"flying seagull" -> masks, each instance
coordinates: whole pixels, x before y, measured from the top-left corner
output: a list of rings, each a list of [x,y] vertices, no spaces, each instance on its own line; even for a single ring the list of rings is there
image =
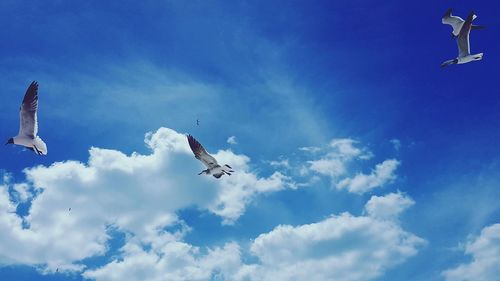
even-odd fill
[[[204,173],[208,175],[212,174],[215,178],[219,178],[223,175],[226,174],[230,176],[233,172],[232,167],[227,164],[221,167],[217,162],[215,158],[214,158],[209,154],[207,152],[201,144],[191,135],[187,135],[187,137],[190,147],[194,154],[196,158],[202,162],[208,169],[202,171],[197,175],[200,175]]]
[[[34,80],[28,88],[25,95],[20,108],[20,127],[18,135],[8,140],[6,144],[14,144],[24,146],[29,149],[40,155],[47,155],[47,146],[41,138],[37,136],[38,128],[37,116],[38,102],[38,83]]]
[[[451,25],[453,29],[452,34],[452,38],[456,38],[459,34],[462,27],[465,21],[460,17],[452,15],[452,10],[451,8],[446,11],[442,18],[442,23],[445,24]],[[471,25],[471,29],[482,29],[485,27],[483,26],[475,25]],[[478,16],[474,15],[473,20]]]
[[[480,53],[472,55],[470,53],[470,48],[469,37],[472,25],[472,21],[476,18],[475,12],[471,12],[463,24],[457,38],[457,42],[458,48],[459,53],[457,58],[443,62],[440,67],[445,67],[452,64],[462,64],[467,63],[472,61],[481,60],[483,56],[483,53]]]

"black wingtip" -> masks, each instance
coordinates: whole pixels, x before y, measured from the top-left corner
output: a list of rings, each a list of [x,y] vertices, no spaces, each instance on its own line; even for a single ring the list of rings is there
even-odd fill
[[[449,8],[445,13],[443,16],[443,18],[450,17],[452,13],[452,8]]]
[[[35,81],[32,81],[29,87],[29,88],[33,88],[37,90],[39,85],[37,81],[33,80]]]
[[[201,145],[192,135],[189,134],[187,135],[188,143],[191,149],[195,155],[196,156],[197,151],[200,149]]]
[[[190,145],[191,146],[196,143],[198,142],[196,140],[192,135],[188,134],[187,137],[188,141]]]

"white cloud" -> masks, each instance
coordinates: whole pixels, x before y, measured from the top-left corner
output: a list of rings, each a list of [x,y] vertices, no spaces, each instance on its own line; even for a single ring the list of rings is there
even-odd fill
[[[192,155],[185,136],[167,128],[160,128],[157,132],[147,134],[145,142],[152,151],[148,156],[133,152],[130,156],[115,150],[90,148],[90,156],[87,164],[75,161],[57,162],[48,167],[40,166],[24,170],[29,181],[39,194],[33,199],[29,215],[23,219],[15,213],[16,205],[10,198],[5,185],[1,187],[0,200],[0,264],[13,264],[47,265],[47,270],[52,271],[57,268],[65,270],[79,270],[83,268],[79,261],[88,257],[104,254],[107,250],[108,230],[110,226],[146,240],[158,229],[178,223],[176,211],[193,206],[220,216],[225,224],[231,224],[244,213],[246,205],[258,194],[277,191],[289,187],[295,187],[289,178],[277,172],[266,178],[259,177],[249,170],[249,157],[228,151],[219,151],[213,155],[223,163],[230,163],[236,172],[232,176],[224,177],[219,180],[211,177],[195,175],[204,167]],[[25,190],[22,183],[16,190]],[[19,195],[24,198],[29,195]]]
[[[355,193],[364,193],[370,191],[375,188],[382,186],[389,182],[393,181],[397,177],[394,173],[400,162],[394,159],[389,159],[377,165],[373,171],[369,175],[360,173],[352,178],[347,178],[340,181],[336,186],[337,189],[346,189],[350,192]]]
[[[346,173],[346,164],[355,159],[368,159],[373,156],[370,152],[363,148],[356,147],[357,141],[350,139],[334,139],[329,143],[328,152],[324,156],[317,160],[308,161],[311,170],[320,174],[336,178]],[[304,148],[300,149],[308,151]]]
[[[393,219],[398,217],[400,213],[407,209],[409,207],[415,204],[413,200],[400,192],[395,193],[391,193],[384,196],[372,196],[370,200],[366,203],[365,210],[369,216],[381,219]]]
[[[299,150],[307,152],[314,153],[321,151],[321,148],[317,147],[300,147]]]
[[[298,174],[305,176],[310,171],[326,176],[330,177],[334,186],[339,190],[346,189],[350,192],[360,194],[364,193],[393,181],[397,177],[394,173],[400,162],[394,159],[389,159],[375,166],[375,169],[369,174],[359,173],[352,177],[345,177],[349,172],[349,168],[355,160],[367,160],[373,157],[373,153],[365,147],[361,147],[357,141],[350,139],[333,139],[330,143],[324,154],[318,159],[307,161],[309,167],[303,166]]]
[[[454,268],[445,270],[442,274],[446,281],[488,281],[499,280],[500,272],[500,224],[493,224],[493,225],[483,228],[480,235],[478,237],[470,238],[465,247],[465,254],[472,256],[472,261],[461,264]]]
[[[228,138],[227,141],[228,144],[235,145],[237,144],[236,137],[234,136],[232,136]]]
[[[343,158],[351,158],[358,157],[361,159],[369,159],[373,156],[370,152],[363,148],[359,148],[355,146],[358,142],[354,140],[350,139],[333,139],[330,143],[330,147],[335,150],[331,152]]]
[[[385,220],[369,212],[367,216],[354,216],[348,213],[330,217],[320,222],[298,226],[280,225],[270,232],[258,236],[251,246],[251,252],[258,257],[262,263],[255,267],[252,275],[254,280],[340,280],[344,281],[355,280],[368,280],[378,277],[391,267],[404,261],[417,253],[419,248],[426,244],[425,240],[403,230],[396,220]],[[396,205],[409,206],[406,202],[412,200],[406,196],[394,196],[390,193],[390,201],[394,201]],[[370,205],[378,209],[375,205],[384,204],[384,200],[376,200],[372,198]]]
[[[401,141],[398,139],[391,139],[390,141],[393,145],[394,149],[397,151],[399,151],[401,147]]]
[[[99,281],[128,280],[292,280],[369,280],[380,276],[388,269],[416,254],[426,241],[402,229],[396,217],[415,202],[401,193],[393,193],[382,197],[374,196],[366,203],[364,215],[357,216],[347,213],[332,216],[319,222],[297,226],[281,225],[269,232],[260,235],[250,243],[248,254],[235,242],[228,241],[217,247],[197,247],[182,240],[189,228],[176,215],[177,210],[193,207],[210,212],[221,217],[223,224],[231,224],[243,214],[247,205],[257,195],[300,186],[278,171],[267,177],[260,177],[250,171],[250,159],[244,155],[237,155],[228,149],[213,154],[221,163],[229,163],[237,172],[220,180],[195,174],[205,167],[194,158],[184,135],[167,128],[162,128],[146,135],[145,142],[151,150],[150,154],[133,153],[129,156],[117,150],[90,148],[87,164],[75,161],[58,162],[48,167],[40,166],[24,170],[29,182],[17,184],[17,188],[8,181],[0,189],[0,264],[24,264],[41,266],[46,272],[61,271],[80,271],[84,277]],[[347,163],[355,159],[363,160],[372,157],[371,152],[357,146],[355,141],[348,139],[332,140],[323,158],[310,163],[309,169],[332,174],[338,168],[338,176],[347,172]],[[80,260],[107,253],[110,227],[127,233],[126,243],[114,260],[95,269],[86,269]],[[33,201],[29,216],[21,218],[15,212],[17,202],[6,192],[10,186],[19,193],[18,197]],[[383,164],[378,165],[373,174],[380,178],[388,178],[392,173]],[[167,227],[181,225],[181,230],[175,233],[166,231]],[[244,255],[255,255],[255,263],[244,259]],[[289,165],[287,159],[272,164],[279,166]]]
[[[151,250],[147,251],[141,246],[134,242],[128,242],[122,249],[121,260],[115,260],[98,269],[86,271],[83,275],[85,278],[94,279],[98,281],[108,281],[129,280],[133,281],[146,280],[150,281],[175,280],[219,280],[218,277],[226,276],[229,278],[233,278],[238,275],[238,271],[242,268],[239,245],[233,242],[225,244],[223,247],[216,247],[212,249],[208,249],[206,254],[202,253],[200,248],[191,245],[177,240],[167,233],[158,236],[157,243],[151,247]]]
[[[20,202],[25,202],[32,197],[32,192],[31,194],[30,188],[27,184],[23,183],[21,184],[14,184],[14,186],[13,187],[17,195],[19,203]]]
[[[222,246],[205,250],[186,243],[168,233],[157,233],[151,244],[151,250],[146,250],[133,240],[128,241],[122,250],[122,256],[98,269],[85,271],[84,277],[96,279],[97,281],[134,280],[269,280],[309,280],[314,281],[331,280],[335,281],[370,280],[382,275],[386,270],[406,260],[417,253],[420,248],[425,245],[426,241],[402,229],[397,220],[382,219],[369,211],[367,216],[354,216],[348,213],[332,216],[316,223],[297,226],[281,225],[269,232],[260,235],[250,244],[250,253],[259,259],[253,263],[243,261],[242,249],[236,242],[229,242]],[[374,197],[366,204],[378,209],[377,205],[384,205],[390,200],[394,205],[405,206],[394,213],[394,218],[410,204],[411,199],[398,193],[387,195],[386,201],[383,197]]]
[[[269,165],[273,166],[274,167],[280,167],[289,169],[290,168],[290,164],[288,159],[282,159],[284,160],[279,160],[269,161]]]

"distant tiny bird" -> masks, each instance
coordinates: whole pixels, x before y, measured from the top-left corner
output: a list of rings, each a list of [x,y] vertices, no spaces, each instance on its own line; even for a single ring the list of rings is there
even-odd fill
[[[222,175],[226,174],[230,176],[233,172],[232,167],[226,164],[222,167],[217,163],[216,159],[212,157],[196,139],[193,136],[189,135],[187,137],[189,145],[195,156],[199,160],[208,168],[197,175],[200,175],[204,173],[208,175],[212,175],[216,178],[220,178]]]
[[[71,211],[71,208],[69,208],[69,211]]]
[[[458,35],[457,40],[458,49],[459,53],[457,58],[443,62],[440,67],[445,67],[449,65],[456,64],[462,64],[467,63],[473,61],[481,60],[483,56],[483,53],[480,53],[472,55],[470,53],[470,46],[469,37],[472,25],[472,21],[476,18],[475,12],[471,12],[463,24]]]
[[[452,10],[451,8],[446,11],[442,18],[442,23],[445,24],[451,25],[453,29],[452,34],[452,38],[456,38],[459,34],[462,27],[465,21],[460,17],[452,15]],[[483,26],[475,25],[471,25],[471,29],[482,29],[485,27]],[[474,15],[473,20],[477,17]]]
[[[47,155],[47,146],[41,138],[37,136],[38,128],[37,116],[38,102],[38,83],[34,80],[30,85],[26,92],[20,108],[20,127],[18,135],[8,140],[6,144],[14,144],[23,146],[33,151],[39,155]]]
[[[199,126],[199,120],[198,119],[196,120],[197,126]]]

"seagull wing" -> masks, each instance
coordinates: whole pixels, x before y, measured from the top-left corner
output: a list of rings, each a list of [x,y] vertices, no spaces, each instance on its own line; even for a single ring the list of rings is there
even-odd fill
[[[194,154],[196,158],[202,162],[207,168],[212,169],[219,165],[218,164],[215,158],[214,158],[209,154],[207,152],[204,148],[193,136],[189,135],[187,136],[190,147]]]
[[[33,139],[36,137],[38,129],[37,119],[38,99],[38,83],[35,81],[30,84],[27,90],[20,108],[20,125],[19,134]]]
[[[460,31],[460,29],[464,21],[463,19],[457,16],[454,16],[450,13],[452,13],[452,9],[448,9],[446,13],[443,15],[442,19],[442,23],[445,24],[451,25],[453,29],[453,34],[457,36]]]
[[[452,13],[452,9],[448,9],[442,18],[442,23],[444,24],[448,24],[453,26],[459,24],[463,23],[464,21],[463,19],[457,16],[453,16]]]
[[[458,36],[457,41],[459,53],[459,57],[464,57],[470,55],[470,46],[469,37],[473,20],[475,17],[474,13],[472,12],[467,18],[462,27]]]

